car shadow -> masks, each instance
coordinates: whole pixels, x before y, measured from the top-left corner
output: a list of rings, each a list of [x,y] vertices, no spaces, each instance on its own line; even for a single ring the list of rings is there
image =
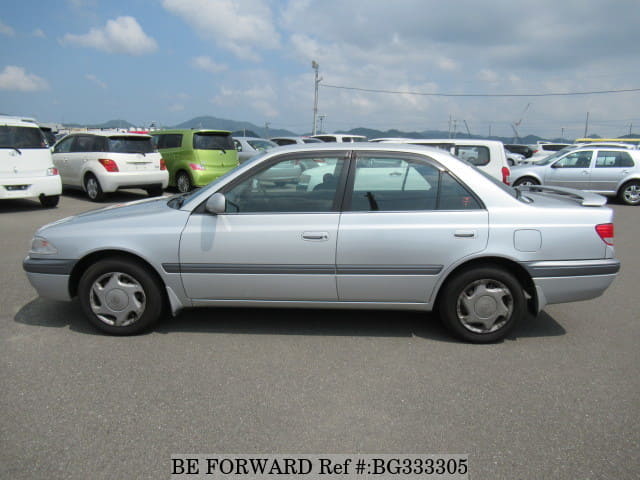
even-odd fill
[[[215,334],[287,335],[322,336],[394,337],[415,337],[450,343],[459,343],[442,324],[436,314],[410,311],[353,310],[255,308],[218,308],[187,309],[174,318],[167,317],[159,321],[149,333],[196,332]],[[15,321],[25,325],[54,328],[67,328],[78,333],[101,336],[105,335],[94,327],[85,319],[77,299],[71,302],[59,302],[37,298],[22,307],[15,316]],[[522,338],[558,336],[566,333],[565,329],[546,313],[542,312],[537,317],[529,316],[507,336],[507,342]]]
[[[62,191],[64,196],[93,203],[97,206],[113,203],[126,202],[144,199],[149,197],[146,191],[140,189],[118,190],[116,192],[106,193],[104,201],[100,202],[91,202],[85,191],[78,189],[70,189],[66,188]]]
[[[0,203],[0,213],[17,213],[36,210],[44,210],[39,200],[25,199],[3,199]]]

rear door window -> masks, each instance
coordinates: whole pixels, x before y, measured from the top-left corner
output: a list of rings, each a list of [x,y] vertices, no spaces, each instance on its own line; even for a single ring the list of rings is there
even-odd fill
[[[622,151],[599,151],[596,162],[596,168],[605,168],[628,167],[633,167],[634,163],[629,153]]]

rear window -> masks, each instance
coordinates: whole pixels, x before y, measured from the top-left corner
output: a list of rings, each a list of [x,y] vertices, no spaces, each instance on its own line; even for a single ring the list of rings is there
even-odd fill
[[[36,127],[9,126],[3,125],[0,128],[0,148],[36,149],[43,148],[47,148],[47,144],[43,135],[40,129]]]
[[[194,133],[193,146],[194,149],[212,150],[234,150],[235,148],[232,138],[228,133],[206,132],[202,133]]]
[[[117,153],[153,153],[154,148],[150,137],[116,136],[108,138],[107,151]]]

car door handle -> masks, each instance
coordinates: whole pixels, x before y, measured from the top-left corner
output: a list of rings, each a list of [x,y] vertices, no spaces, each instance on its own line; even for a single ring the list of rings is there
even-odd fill
[[[303,232],[301,237],[305,240],[314,241],[327,241],[329,237],[328,232]]]
[[[475,238],[476,234],[476,232],[475,231],[463,230],[457,230],[454,232],[454,236],[458,238]]]
[[[583,169],[582,174],[587,175],[585,174],[589,174],[589,170],[584,170]]]

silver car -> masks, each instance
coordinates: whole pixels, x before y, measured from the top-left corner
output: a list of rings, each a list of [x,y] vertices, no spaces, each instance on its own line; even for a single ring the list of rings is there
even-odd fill
[[[543,185],[567,187],[593,192],[608,196],[617,196],[620,201],[630,205],[640,205],[640,151],[622,147],[598,146],[589,145],[561,151],[534,165],[520,166],[513,167],[511,171],[511,181],[514,186],[531,185]]]
[[[233,137],[233,141],[238,152],[238,157],[239,163],[243,163],[253,157],[265,151],[278,146],[278,144],[262,138],[254,137]]]
[[[284,147],[266,152],[197,191],[169,198],[151,199],[106,208],[59,220],[38,230],[23,265],[31,283],[42,297],[67,301],[76,296],[90,323],[110,334],[133,334],[148,328],[167,311],[175,315],[185,307],[226,306],[369,309],[437,311],[452,333],[464,340],[479,343],[501,340],[529,312],[536,314],[548,304],[586,300],[602,295],[620,270],[613,250],[613,214],[604,197],[569,189],[542,187],[513,189],[444,151],[411,145],[335,144]],[[321,183],[312,189],[260,180],[286,162],[325,164]]]

